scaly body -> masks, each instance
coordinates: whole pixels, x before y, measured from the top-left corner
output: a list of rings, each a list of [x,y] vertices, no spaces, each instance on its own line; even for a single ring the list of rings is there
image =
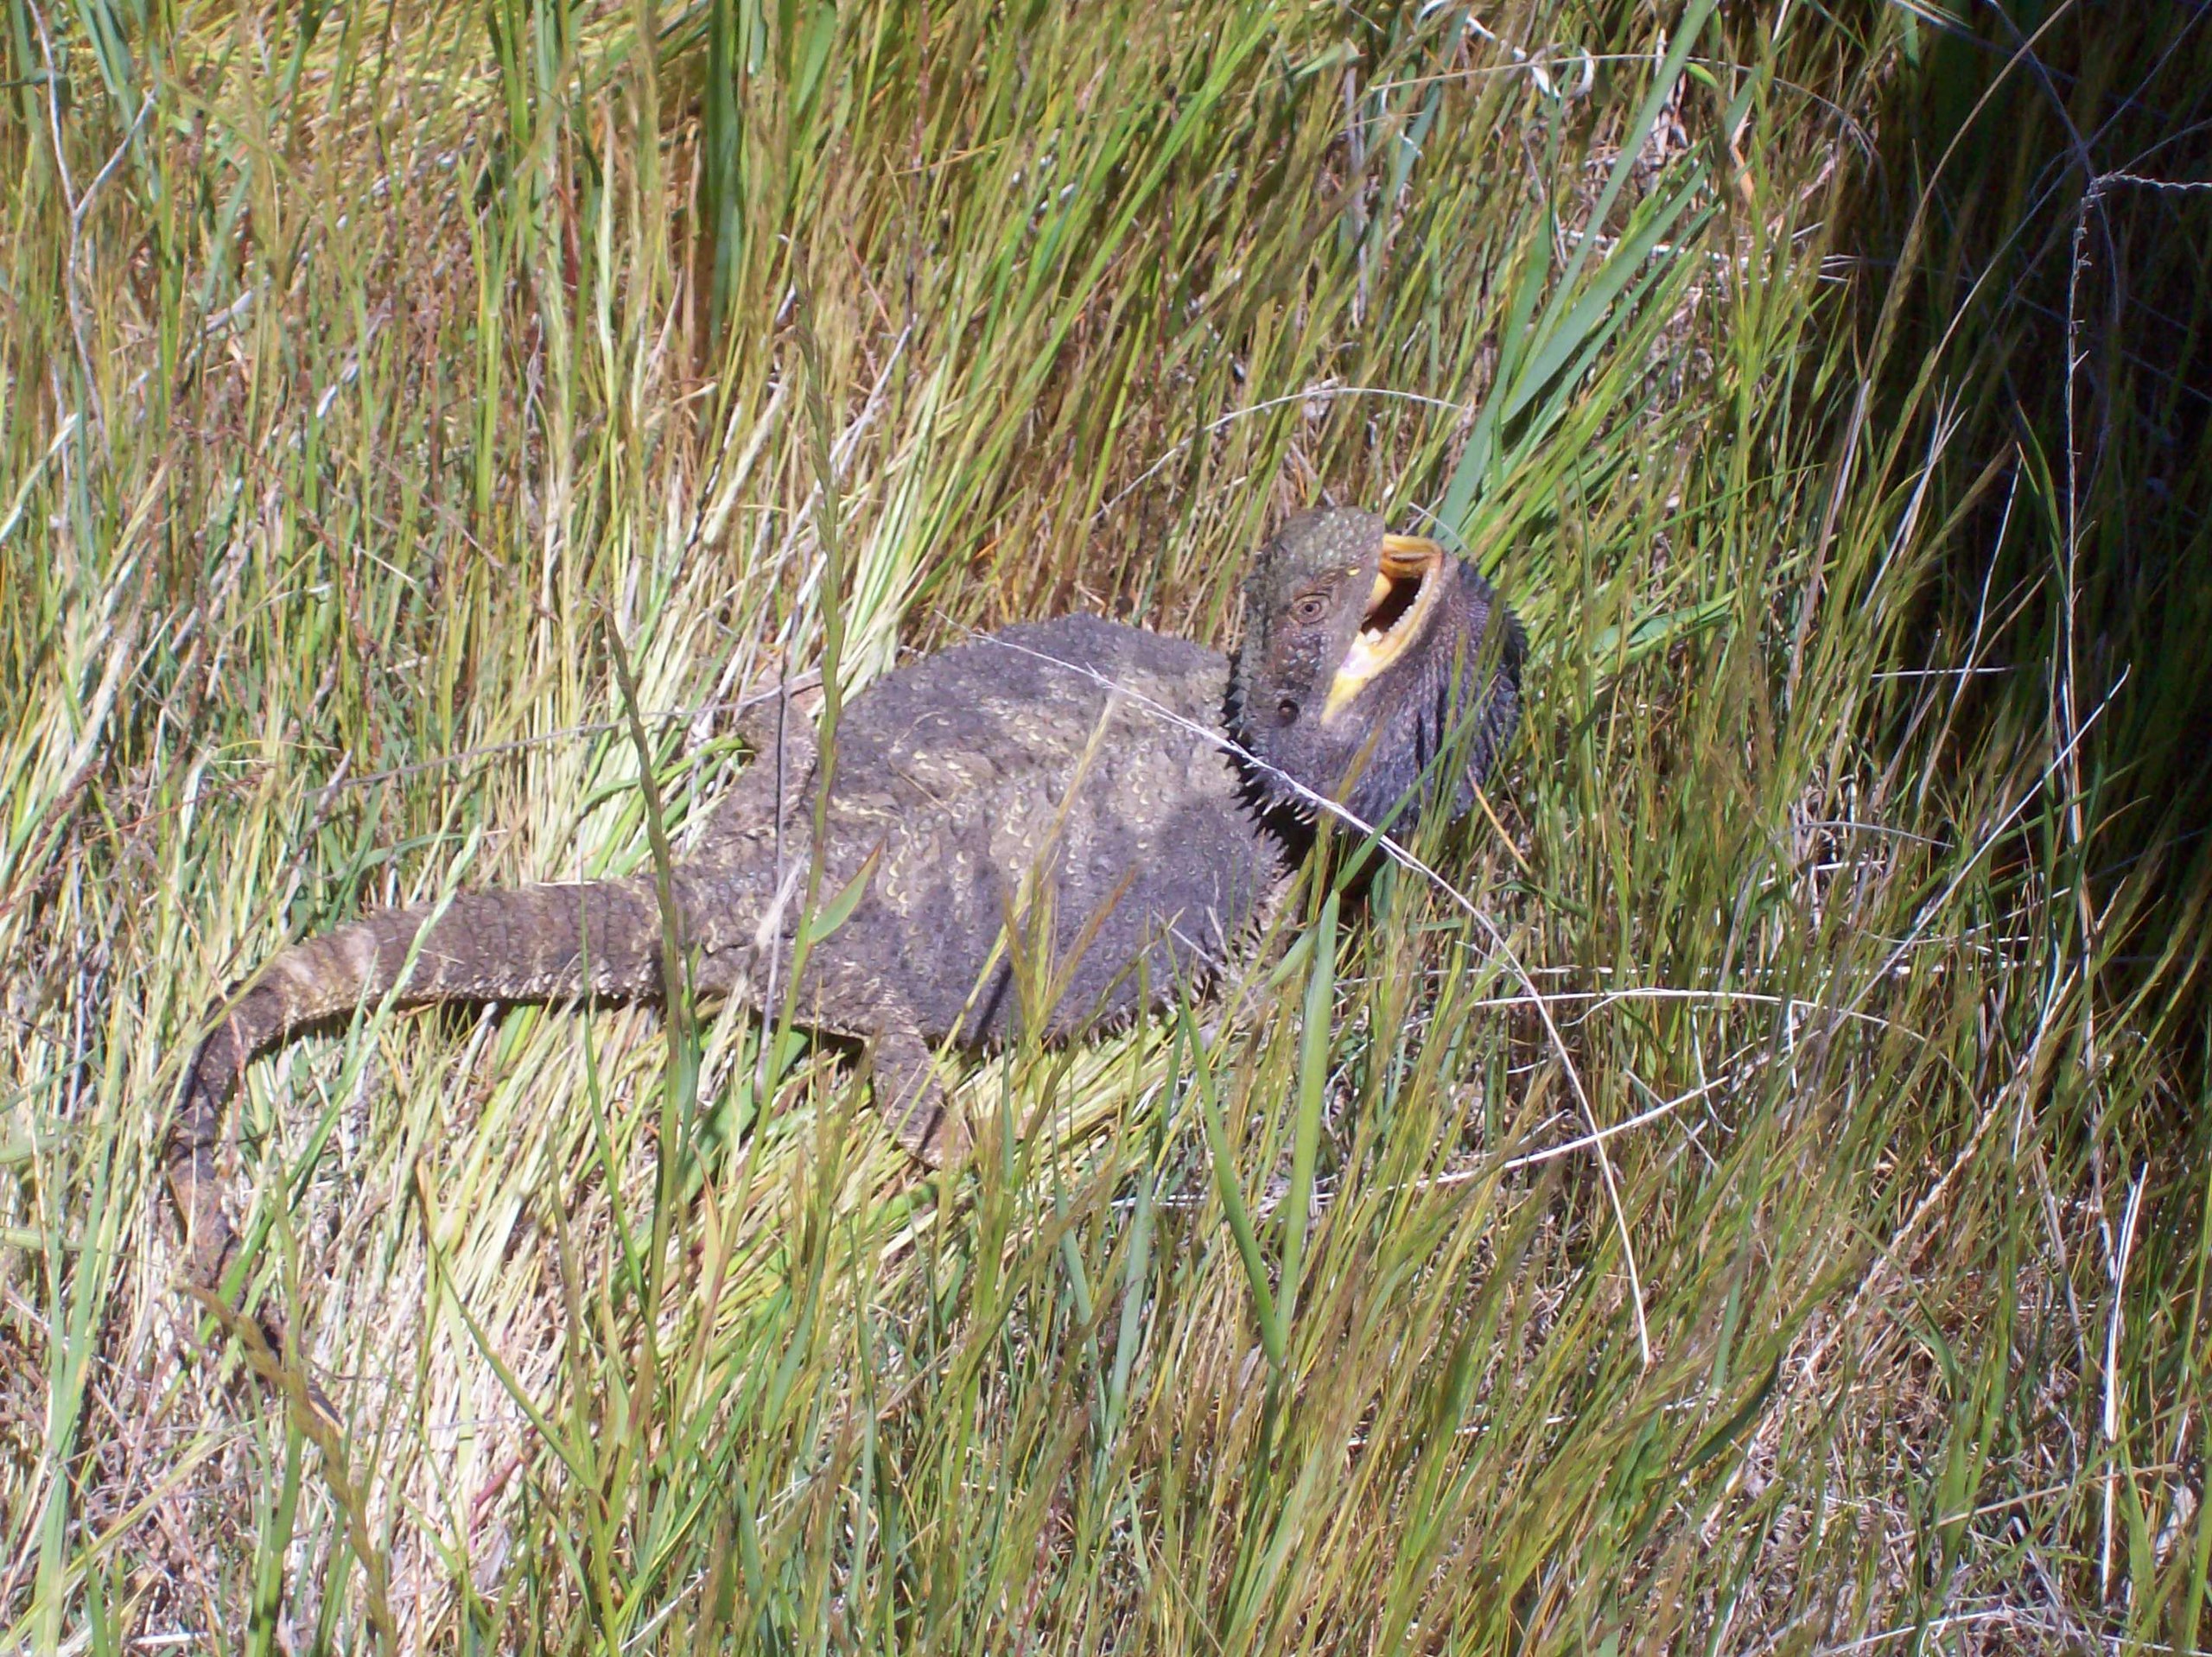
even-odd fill
[[[1412,797],[1440,758],[1460,767],[1436,797],[1461,810],[1518,716],[1519,631],[1471,570],[1427,543],[1384,536],[1379,518],[1339,511],[1295,519],[1269,544],[1248,585],[1248,639],[1237,665],[1205,647],[1083,615],[1008,629],[904,666],[855,697],[838,721],[817,893],[857,892],[849,912],[804,951],[794,1007],[800,1023],[868,1044],[877,1106],[903,1145],[932,1164],[963,1155],[967,1132],[931,1071],[935,1046],[989,1047],[1039,1019],[1044,1035],[1064,1038],[1204,987],[1264,917],[1303,844],[1293,816],[1317,793],[1346,800],[1365,816]],[[462,893],[444,908],[385,911],[286,949],[217,1012],[186,1079],[167,1170],[189,1235],[192,1279],[213,1291],[236,1248],[216,1166],[223,1112],[248,1061],[304,1026],[393,995],[401,1004],[582,998],[658,999],[664,994],[662,916],[654,881],[643,879]],[[695,989],[762,1004],[790,980],[812,847],[819,759],[806,721],[792,716],[749,767],[671,880],[678,937]],[[1261,754],[1255,769],[1220,740],[1225,722]],[[1052,987],[1048,1003],[1025,1006],[1023,986]]]

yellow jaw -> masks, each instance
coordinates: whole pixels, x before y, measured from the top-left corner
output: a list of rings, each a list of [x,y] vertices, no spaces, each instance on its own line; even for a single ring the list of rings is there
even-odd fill
[[[1321,714],[1325,723],[1338,717],[1371,680],[1397,660],[1414,642],[1424,636],[1443,583],[1433,579],[1442,568],[1445,555],[1440,544],[1427,538],[1385,534],[1378,566],[1361,626],[1331,685]]]

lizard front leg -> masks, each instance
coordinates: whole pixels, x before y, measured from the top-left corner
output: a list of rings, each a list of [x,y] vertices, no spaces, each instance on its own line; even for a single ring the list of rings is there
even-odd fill
[[[902,1146],[930,1168],[958,1167],[972,1154],[972,1139],[964,1118],[937,1075],[932,1046],[903,1018],[880,1029],[868,1043],[875,1108]]]

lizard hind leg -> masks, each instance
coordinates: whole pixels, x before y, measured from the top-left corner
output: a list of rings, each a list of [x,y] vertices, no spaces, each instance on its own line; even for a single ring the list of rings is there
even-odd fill
[[[786,771],[804,771],[812,765],[817,752],[816,721],[823,699],[817,672],[784,684],[772,679],[762,680],[745,694],[743,708],[735,722],[736,733],[759,759],[774,759],[779,748]]]
[[[789,688],[770,683],[748,695],[747,705],[736,722],[736,732],[753,755],[711,815],[696,854],[703,861],[721,862],[746,858],[760,842],[774,840],[778,825],[806,795],[819,749],[814,719],[822,700],[817,678],[810,678]]]
[[[964,1117],[937,1076],[932,1047],[909,1026],[895,1025],[880,1030],[869,1046],[875,1108],[900,1144],[920,1162],[933,1169],[957,1168],[969,1160],[974,1144]]]

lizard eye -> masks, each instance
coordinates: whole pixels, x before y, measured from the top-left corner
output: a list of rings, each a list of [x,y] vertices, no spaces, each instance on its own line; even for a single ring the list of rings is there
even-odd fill
[[[1321,595],[1310,594],[1296,599],[1292,606],[1293,616],[1299,621],[1311,623],[1321,619],[1326,610],[1325,599]]]
[[[1277,713],[1279,723],[1286,727],[1295,722],[1300,714],[1300,707],[1297,702],[1286,697],[1278,705]]]

